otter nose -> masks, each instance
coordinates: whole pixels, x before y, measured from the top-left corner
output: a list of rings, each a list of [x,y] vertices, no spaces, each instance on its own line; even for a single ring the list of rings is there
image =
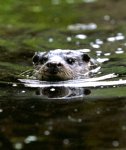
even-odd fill
[[[59,62],[48,62],[47,65],[48,68],[57,68],[62,66],[63,65]]]
[[[60,68],[62,65],[60,62],[49,62],[45,65],[48,67],[48,73],[53,74],[57,74],[59,72]]]

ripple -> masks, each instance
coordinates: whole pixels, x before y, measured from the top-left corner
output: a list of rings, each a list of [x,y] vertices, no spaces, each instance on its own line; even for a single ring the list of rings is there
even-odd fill
[[[83,30],[93,30],[97,29],[97,25],[94,23],[84,24],[79,23],[71,25],[68,26],[68,30],[74,30],[72,31]]]
[[[97,49],[100,48],[100,45],[96,44],[92,42],[90,44],[92,47]]]
[[[118,49],[114,52],[117,54],[121,54],[124,53],[123,49],[121,48],[117,48]]]
[[[117,33],[117,35],[112,37],[108,37],[107,40],[107,41],[111,42],[123,40],[125,39],[125,36],[121,33]]]
[[[124,53],[124,51],[115,51],[116,54],[120,54]]]
[[[100,63],[104,63],[103,62],[109,61],[109,58],[99,58],[96,60]]]
[[[112,54],[110,53],[104,53],[104,56],[110,56]]]
[[[61,86],[66,87],[96,87],[107,86],[122,85],[126,85],[126,80],[110,81],[104,81],[104,80],[116,78],[118,75],[113,74],[109,74],[104,76],[99,77],[84,79],[71,80],[58,82],[53,82],[41,81],[37,80],[23,79],[19,79],[19,81],[23,82],[23,84],[27,87],[35,87],[33,88],[40,87],[51,87],[49,86],[58,87],[63,87]]]

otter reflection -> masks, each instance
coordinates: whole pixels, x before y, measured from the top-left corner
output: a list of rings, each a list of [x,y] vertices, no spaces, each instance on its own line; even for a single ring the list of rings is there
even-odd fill
[[[90,94],[92,92],[88,89],[80,88],[69,87],[65,87],[61,86],[63,87],[57,87],[52,86],[48,87],[40,88],[36,91],[36,95],[39,95],[45,97],[49,99],[70,99],[83,97]]]

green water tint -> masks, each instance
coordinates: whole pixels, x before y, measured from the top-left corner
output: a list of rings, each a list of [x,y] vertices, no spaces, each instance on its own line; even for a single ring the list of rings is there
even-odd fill
[[[121,150],[126,148],[125,138],[126,126],[126,121],[125,117],[126,111],[126,96],[125,92],[126,88],[125,84],[119,85],[86,87],[66,88],[62,87],[58,88],[52,86],[48,88],[44,87],[37,88],[35,87],[26,87],[18,80],[24,72],[29,75],[30,77],[33,68],[32,65],[32,57],[35,51],[46,51],[59,48],[60,49],[72,49],[76,50],[81,49],[88,49],[88,53],[91,57],[102,60],[104,59],[108,60],[101,65],[101,70],[96,74],[96,78],[113,73],[119,76],[102,81],[117,81],[126,80],[126,40],[125,11],[126,1],[124,0],[116,1],[118,0],[98,0],[94,1],[84,0],[54,0],[38,1],[29,0],[25,1],[13,0],[1,0],[0,11],[0,149],[23,149],[27,150],[38,149],[88,149],[97,150],[102,149],[104,150],[109,149],[113,150],[116,149]],[[23,76],[25,80],[27,76]]]

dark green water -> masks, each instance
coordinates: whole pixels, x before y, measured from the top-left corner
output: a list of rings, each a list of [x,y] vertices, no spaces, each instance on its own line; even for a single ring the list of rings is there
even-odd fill
[[[114,73],[119,76],[111,78],[107,81],[119,81],[126,79],[126,12],[125,14],[126,0],[91,0],[60,0],[28,0],[24,1],[14,0],[0,0],[0,149],[7,150],[15,149],[32,150],[47,149],[51,150],[70,149],[101,150],[126,150],[126,144],[126,88],[125,83],[121,85],[103,86],[76,87],[45,87],[39,88],[26,86],[18,80],[20,78],[19,74],[29,69],[32,69],[32,57],[35,51],[47,51],[51,49],[89,49],[89,55],[94,58],[102,60],[104,59],[108,60],[103,63],[100,72],[95,76],[98,77]]]

